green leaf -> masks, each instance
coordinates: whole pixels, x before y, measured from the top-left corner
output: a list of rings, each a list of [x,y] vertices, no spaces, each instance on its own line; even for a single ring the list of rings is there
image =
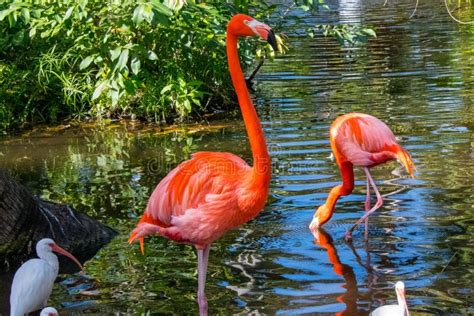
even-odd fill
[[[351,33],[347,32],[344,32],[343,34],[343,38],[349,42],[353,42],[353,37],[354,37]]]
[[[301,9],[304,11],[309,11],[310,9],[310,7],[306,5],[301,5],[300,8]]]
[[[148,59],[151,60],[157,60],[158,58],[158,56],[153,51],[149,50],[148,53]]]
[[[99,167],[103,167],[106,166],[107,163],[106,158],[104,155],[101,155],[97,157],[97,164]]]
[[[131,69],[133,73],[133,74],[137,75],[139,73],[141,64],[139,59],[137,57],[133,57],[133,58],[131,62]]]
[[[48,30],[41,32],[40,35],[41,38],[45,38],[49,36],[51,34],[51,30]]]
[[[170,84],[166,86],[161,90],[161,92],[159,93],[163,94],[171,90],[171,89],[173,85],[171,84]]]
[[[98,98],[102,93],[107,86],[107,82],[105,80],[98,85],[94,91],[94,92],[91,99],[94,100]]]
[[[187,111],[190,112],[192,108],[190,101],[186,99],[187,100],[184,100],[183,104]]]
[[[71,15],[73,11],[74,7],[69,7],[65,14],[64,19],[63,17],[63,21],[67,20]]]
[[[138,5],[135,9],[133,13],[132,20],[135,24],[136,25],[138,25],[143,21],[144,17],[143,12],[144,14],[144,6],[142,5]]]
[[[134,95],[136,91],[136,88],[134,82],[131,80],[127,80],[129,79],[123,81],[126,92],[130,95]]]
[[[117,47],[116,49],[112,50],[110,50],[111,60],[113,61],[118,58],[121,53],[122,50],[121,47]]]
[[[36,32],[36,27],[32,27],[29,32],[29,37],[32,38],[35,36]]]
[[[144,19],[149,23],[151,23],[153,20],[154,16],[154,12],[152,6],[148,5],[144,6],[143,5],[143,10],[142,15],[143,19]]]
[[[26,8],[22,8],[21,10],[23,17],[24,18],[26,23],[29,23],[30,19],[30,11]]]
[[[367,28],[366,28],[362,30],[362,32],[372,37],[376,37],[376,33],[373,29]]]
[[[90,56],[89,56],[82,60],[82,62],[80,64],[79,69],[82,70],[88,67],[94,59],[94,56],[92,55]]]
[[[171,16],[173,14],[172,10],[162,3],[160,1],[156,0],[151,0],[151,4],[152,4],[154,9],[160,13],[167,16]]]
[[[123,49],[121,53],[118,61],[116,66],[117,70],[121,71],[121,70],[125,68],[128,61],[129,55],[129,50],[127,49]]]
[[[187,84],[190,86],[194,86],[198,87],[202,85],[203,83],[202,81],[196,80],[191,80],[193,81],[189,81]]]
[[[11,14],[7,16],[9,24],[9,25],[12,29],[15,24],[17,20],[16,15],[12,14]]]
[[[179,11],[186,3],[186,0],[165,0],[163,3],[170,9],[175,11]]]
[[[12,40],[14,44],[19,46],[20,45],[23,43],[25,35],[26,32],[22,31],[18,31],[13,37],[13,40]]]
[[[119,91],[114,89],[110,89],[108,94],[111,99],[112,103],[114,106],[117,105],[119,98]]]
[[[0,21],[4,20],[6,16],[7,16],[15,10],[7,9],[5,10],[0,11]]]

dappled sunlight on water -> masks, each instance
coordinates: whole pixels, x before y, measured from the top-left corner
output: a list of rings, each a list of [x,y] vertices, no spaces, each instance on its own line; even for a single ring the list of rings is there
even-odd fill
[[[287,55],[265,64],[260,74],[255,99],[271,152],[273,171],[270,196],[266,208],[255,220],[229,233],[214,244],[211,251],[207,290],[210,314],[250,313],[271,314],[339,313],[347,315],[366,314],[378,306],[396,301],[393,284],[400,279],[406,283],[409,309],[419,313],[466,314],[473,312],[474,180],[474,34],[473,29],[453,23],[445,13],[442,3],[421,3],[415,18],[408,20],[414,6],[411,1],[393,2],[384,7],[382,1],[343,1],[341,10],[315,17],[305,17],[306,25],[287,22],[289,41],[294,50]],[[77,208],[117,228],[122,234],[85,265],[85,271],[93,279],[86,282],[87,295],[68,293],[65,283],[55,287],[52,303],[83,313],[128,312],[196,313],[195,292],[197,287],[196,254],[190,246],[178,245],[159,238],[149,238],[146,243],[146,257],[141,256],[137,246],[129,247],[126,238],[156,184],[172,168],[196,151],[231,151],[249,161],[251,156],[242,121],[212,122],[217,128],[202,130],[183,130],[164,134],[131,126],[118,125],[111,128],[68,129],[49,136],[13,137],[0,140],[1,168],[7,169],[36,193],[47,199],[71,203]],[[363,171],[356,171],[356,187],[353,194],[339,200],[333,219],[325,225],[326,242],[316,241],[307,228],[316,207],[324,202],[329,189],[340,182],[339,171],[330,156],[328,129],[335,116],[352,111],[358,111],[375,115],[387,123],[413,157],[418,169],[415,180],[410,178],[393,162],[376,168],[373,174],[385,199],[384,206],[369,219],[369,241],[363,242],[363,226],[355,231],[353,245],[344,241],[343,234],[364,212],[365,188]],[[323,17],[331,22],[343,21],[368,23],[376,26],[378,36],[367,45],[355,49],[341,48],[333,40],[320,37],[310,39],[299,36],[307,26],[323,22]]]

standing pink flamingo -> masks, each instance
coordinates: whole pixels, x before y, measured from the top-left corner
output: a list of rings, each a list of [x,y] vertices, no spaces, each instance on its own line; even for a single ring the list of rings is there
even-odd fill
[[[191,244],[196,247],[198,255],[198,301],[201,315],[207,314],[207,301],[204,290],[211,243],[230,230],[254,218],[264,206],[267,200],[270,177],[270,159],[261,125],[250,97],[239,61],[237,45],[238,38],[244,36],[260,36],[276,49],[276,43],[274,34],[270,27],[244,14],[238,14],[231,19],[227,27],[226,45],[229,69],[245,124],[253,156],[253,168],[238,156],[224,152],[202,152],[194,153],[191,159],[183,162],[162,179],[151,195],[144,213],[129,239],[129,244],[139,239],[142,252],[144,251],[144,236],[155,234],[178,242]]]
[[[375,117],[366,114],[358,113],[350,113],[338,117],[333,123],[330,129],[330,142],[332,150],[341,173],[343,183],[331,189],[328,197],[325,203],[318,208],[309,227],[313,231],[325,223],[332,217],[336,203],[340,196],[348,195],[353,191],[354,185],[354,178],[353,165],[363,167],[367,179],[365,209],[366,213],[346,232],[345,236],[346,240],[351,240],[353,228],[354,229],[383,204],[383,200],[369,171],[370,168],[388,161],[396,159],[400,161],[405,167],[412,177],[415,166],[408,153],[397,143],[394,135],[387,125]],[[377,198],[377,202],[373,208],[370,208],[370,185],[372,186]],[[368,235],[367,224],[366,220],[365,231],[365,239]]]

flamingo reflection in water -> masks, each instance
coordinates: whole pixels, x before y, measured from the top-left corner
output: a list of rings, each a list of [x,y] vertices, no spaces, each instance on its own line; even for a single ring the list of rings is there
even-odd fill
[[[346,304],[345,310],[335,313],[335,315],[359,315],[360,313],[357,307],[357,300],[359,295],[356,276],[352,267],[341,262],[340,258],[334,244],[332,237],[325,231],[321,228],[314,231],[314,242],[325,249],[326,249],[330,263],[333,265],[333,271],[338,275],[343,277],[346,283],[343,287],[348,291],[337,297],[337,301]],[[388,305],[380,306],[369,314],[373,316],[408,316],[409,313],[405,297],[405,288],[403,282],[399,281],[394,285],[397,296],[398,305]],[[366,262],[364,263],[351,242],[346,243],[353,253],[357,262],[367,273],[367,284],[368,288],[367,297],[370,301],[369,306],[369,311],[371,308],[374,291],[373,289],[377,279],[377,275],[370,263],[370,255],[367,241],[364,247],[366,251]]]
[[[346,264],[342,263],[333,242],[333,240],[329,233],[320,228],[314,232],[314,242],[326,250],[330,262],[333,266],[333,271],[338,275],[343,277],[346,284],[343,286],[347,291],[343,294],[337,297],[337,301],[345,304],[347,308],[343,311],[337,312],[336,315],[359,315],[357,306],[358,290],[356,277],[352,267]]]

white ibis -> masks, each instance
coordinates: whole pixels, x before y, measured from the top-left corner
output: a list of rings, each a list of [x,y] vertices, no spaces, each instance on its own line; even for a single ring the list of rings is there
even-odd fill
[[[52,307],[46,307],[41,311],[40,316],[59,316],[59,315],[56,309]]]
[[[36,245],[36,252],[39,258],[31,259],[24,263],[16,272],[13,279],[10,298],[10,308],[11,306],[10,316],[22,316],[26,314],[40,309],[46,306],[49,297],[53,287],[54,282],[57,276],[59,268],[58,258],[52,251],[65,255],[75,262],[82,270],[82,266],[74,256],[59,246],[51,239],[46,238],[39,241]]]
[[[409,316],[409,313],[406,301],[405,294],[405,287],[403,281],[398,281],[395,286],[396,296],[397,294],[398,305],[387,305],[379,307],[372,312],[369,316]]]

